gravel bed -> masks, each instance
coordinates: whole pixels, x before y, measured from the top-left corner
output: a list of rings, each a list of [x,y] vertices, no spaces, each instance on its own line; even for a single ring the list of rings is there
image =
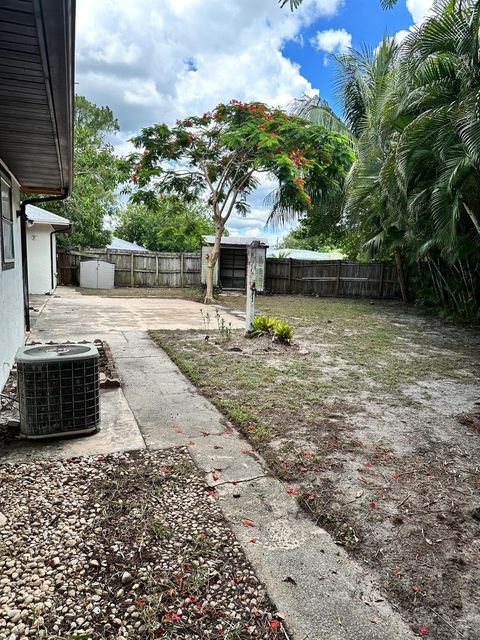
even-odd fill
[[[253,638],[285,638],[286,634],[264,589],[223,517],[212,491],[206,485],[184,448],[159,452],[146,451],[50,462],[0,465],[0,640],[24,640],[28,638],[43,638],[47,640],[114,640],[164,638],[196,638],[234,640]]]

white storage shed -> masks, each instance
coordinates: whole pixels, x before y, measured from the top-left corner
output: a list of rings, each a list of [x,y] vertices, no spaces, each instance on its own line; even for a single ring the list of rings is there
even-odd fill
[[[96,260],[89,260],[80,262],[80,288],[101,289],[113,289],[114,287],[115,265],[106,261]]]
[[[239,237],[226,237],[222,238],[219,257],[214,270],[214,286],[218,286],[228,290],[245,290],[247,277],[247,263],[248,247],[254,242],[260,243],[259,247],[253,249],[255,264],[255,283],[257,292],[263,292],[265,287],[266,253],[268,246],[268,242],[265,238]],[[208,257],[212,250],[215,238],[211,236],[204,236],[202,240],[201,283],[206,284],[208,264]]]

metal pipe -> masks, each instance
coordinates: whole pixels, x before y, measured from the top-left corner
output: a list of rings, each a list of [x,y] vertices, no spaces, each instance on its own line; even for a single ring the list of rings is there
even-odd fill
[[[53,292],[55,288],[54,275],[54,265],[53,238],[55,233],[56,235],[56,231],[54,228],[54,230],[50,232],[50,260],[51,282],[51,290],[53,294]],[[55,271],[56,273],[56,268]]]
[[[26,231],[27,223],[26,206],[30,204],[38,204],[50,201],[60,201],[66,199],[69,195],[69,190],[65,188],[63,194],[55,196],[51,196],[40,198],[32,198],[27,200],[23,200],[20,205],[20,209],[17,215],[21,220],[21,238],[22,260],[23,289],[24,305],[24,314],[25,330],[26,332],[30,331],[29,297],[28,276],[27,236]]]

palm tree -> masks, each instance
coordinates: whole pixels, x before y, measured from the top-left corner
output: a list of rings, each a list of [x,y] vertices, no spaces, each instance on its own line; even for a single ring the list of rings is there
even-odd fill
[[[397,156],[398,168],[405,182],[405,188],[410,192],[427,189],[431,211],[437,233],[445,244],[454,244],[457,230],[463,216],[468,215],[473,230],[480,235],[480,86],[479,49],[480,1],[441,0],[435,3],[431,16],[408,36],[402,49],[403,64],[400,72],[407,80],[408,88],[398,106],[398,112],[408,123],[399,141]]]

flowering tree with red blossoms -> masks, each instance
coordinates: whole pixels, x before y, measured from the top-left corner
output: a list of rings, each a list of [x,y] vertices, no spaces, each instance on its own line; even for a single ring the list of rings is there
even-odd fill
[[[228,104],[219,104],[214,110],[199,117],[190,117],[179,121],[171,128],[164,124],[144,128],[132,141],[138,151],[132,158],[134,165],[133,182],[138,186],[133,199],[152,207],[163,194],[178,194],[188,201],[207,196],[215,227],[215,243],[208,260],[207,288],[205,302],[213,302],[213,271],[219,255],[221,239],[227,222],[233,211],[246,215],[250,209],[246,198],[259,186],[259,175],[263,173],[278,180],[278,187],[271,199],[272,209],[271,216],[299,215],[309,210],[312,205],[340,190],[345,176],[353,160],[352,148],[344,135],[330,132],[320,125],[316,125],[278,109],[271,109],[261,103],[243,103],[233,100]]]

